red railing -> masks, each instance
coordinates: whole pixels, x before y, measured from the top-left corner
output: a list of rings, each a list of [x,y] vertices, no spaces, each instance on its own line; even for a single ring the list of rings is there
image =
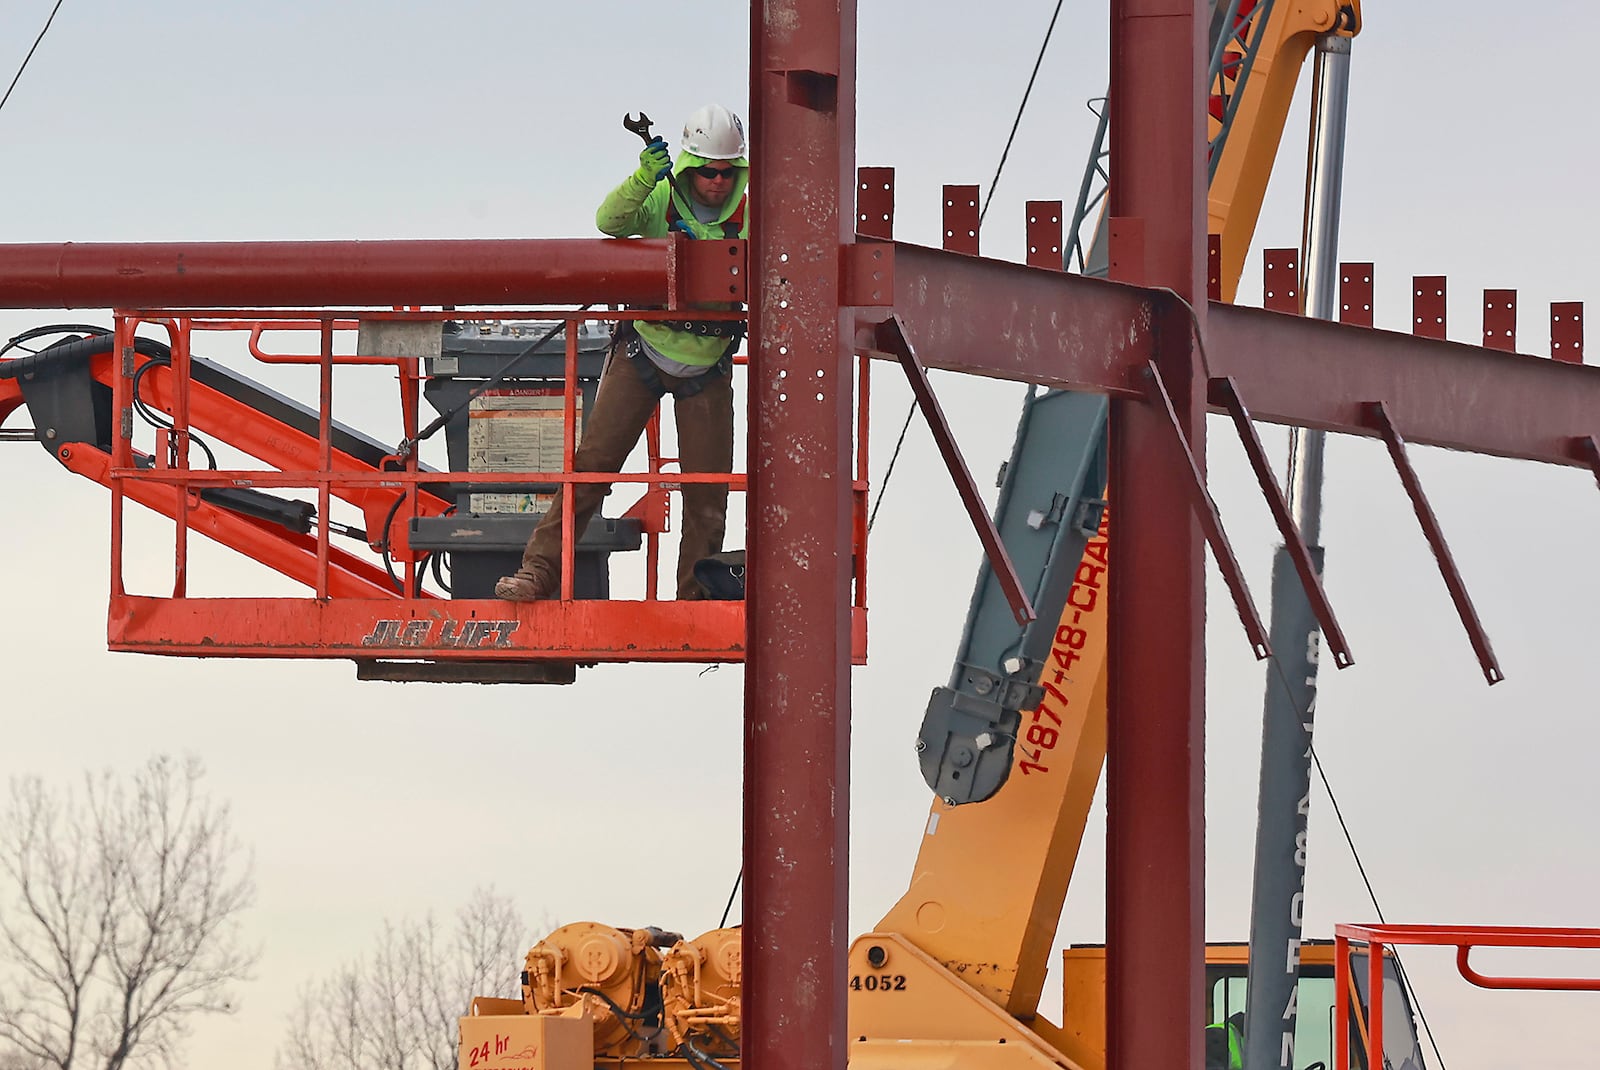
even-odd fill
[[[1351,944],[1367,945],[1368,1005],[1364,1034],[1368,1039],[1368,1051],[1383,1052],[1384,1012],[1384,965],[1387,949],[1403,945],[1429,945],[1455,948],[1458,971],[1469,983],[1491,989],[1566,991],[1600,991],[1600,979],[1568,977],[1487,976],[1469,966],[1469,955],[1475,947],[1517,948],[1600,949],[1600,929],[1514,926],[1374,925],[1339,924],[1335,928],[1335,1067],[1350,1066],[1351,1003],[1359,1005],[1351,965]]]
[[[744,638],[742,603],[659,600],[657,575],[669,493],[688,483],[725,483],[735,492],[745,491],[744,474],[669,471],[677,460],[662,456],[658,413],[646,431],[647,468],[613,475],[571,472],[578,428],[579,323],[669,317],[670,312],[541,310],[447,311],[253,310],[117,311],[113,357],[97,373],[110,386],[115,422],[109,459],[92,450],[63,451],[62,463],[106,484],[112,492],[110,646],[159,653],[237,656],[373,658],[382,655],[432,659],[741,660]],[[418,439],[425,368],[420,357],[341,352],[335,343],[367,320],[423,324],[466,319],[481,321],[534,320],[565,323],[562,470],[517,472],[427,471],[414,449],[400,449],[376,465],[341,451],[334,442],[333,369],[353,365],[394,367],[404,441]],[[412,521],[448,513],[450,504],[438,488],[534,483],[558,485],[564,498],[560,600],[518,605],[486,599],[447,599],[424,587],[425,554],[409,546]],[[574,539],[571,496],[576,483],[641,484],[645,494],[627,514],[640,520],[645,540],[644,599],[574,601]],[[303,364],[317,367],[316,435],[289,431],[239,401],[194,380],[192,363],[196,333],[245,333],[250,355],[268,364]],[[190,598],[188,531],[199,530],[311,588],[311,598]],[[130,499],[174,518],[173,591],[166,599],[128,593],[124,573],[125,503]],[[211,505],[200,496],[210,488],[314,490],[317,521],[315,532],[298,536]],[[856,661],[865,657],[865,546],[867,515],[869,360],[859,357],[852,552],[856,565],[852,618]],[[330,544],[330,510],[336,499],[361,510],[371,549],[384,549],[400,571]],[[141,402],[168,414],[172,427],[157,431],[153,462],[135,455],[130,418],[137,380]],[[263,463],[261,467],[192,468],[190,452],[197,431]],[[135,351],[136,336],[153,328],[164,332],[172,353],[169,367]],[[266,333],[315,335],[307,352],[268,351],[261,341]],[[700,318],[736,318],[738,313],[695,313]]]

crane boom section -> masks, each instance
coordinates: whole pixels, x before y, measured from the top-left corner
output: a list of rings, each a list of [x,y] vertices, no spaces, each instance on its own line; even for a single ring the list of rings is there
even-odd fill
[[[1099,526],[1078,560],[1041,677],[1043,698],[1023,716],[1018,732],[1015,772],[1004,789],[982,805],[951,806],[934,798],[915,872],[907,892],[879,923],[878,932],[899,933],[955,971],[965,982],[1016,1017],[1026,1020],[1036,1012],[1056,928],[1106,754],[1106,673],[1109,519],[1102,511]]]
[[[982,568],[950,685],[933,692],[918,745],[924,776],[936,791],[908,890],[879,923],[878,934],[900,933],[985,997],[1025,1023],[1033,1021],[1056,927],[1105,757],[1107,524],[1103,517],[1098,531],[1076,546],[1058,536],[1053,552],[1041,559],[1023,550],[1021,562],[1039,561],[1031,577],[1039,618],[1031,638],[985,602],[995,586]],[[1360,4],[1346,0],[1240,0],[1221,13],[1235,20],[1220,48],[1225,59],[1211,126],[1219,156],[1210,181],[1210,227],[1223,236],[1224,299],[1234,295],[1304,58],[1322,33],[1354,34],[1360,27]],[[1045,420],[1030,397],[995,513],[1009,550],[1013,531],[1038,541],[1042,499],[1073,495],[1088,501],[1077,459],[1088,446],[1089,429],[1060,421],[1047,436],[1031,426]],[[1038,484],[1023,494],[1016,486],[1030,477]],[[1040,635],[1049,635],[1048,656],[1039,651]],[[1215,139],[1222,121],[1228,124],[1227,138]],[[1053,636],[1038,624],[1055,621]],[[997,779],[992,765],[1005,758]],[[1228,49],[1240,49],[1230,67]]]
[[[1329,33],[1353,37],[1361,26],[1360,0],[1275,0],[1265,17],[1249,20],[1239,15],[1237,48],[1242,68],[1246,53],[1252,58],[1235,85],[1230,75],[1230,65],[1224,61],[1214,91],[1209,133],[1214,144],[1225,120],[1230,128],[1212,172],[1208,201],[1208,232],[1220,235],[1222,300],[1233,302],[1304,62],[1319,36]]]

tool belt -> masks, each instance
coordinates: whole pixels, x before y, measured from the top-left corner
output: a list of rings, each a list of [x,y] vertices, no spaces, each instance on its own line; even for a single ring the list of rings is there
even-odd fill
[[[746,332],[746,325],[743,321],[721,320],[659,320],[653,322],[673,330],[702,337],[715,337],[742,340]]]
[[[620,353],[628,359],[644,384],[659,398],[671,393],[676,399],[686,399],[701,393],[708,378],[714,376],[732,376],[732,355],[744,338],[746,325],[743,321],[683,321],[656,321],[674,329],[682,330],[702,327],[711,329],[693,332],[705,337],[728,338],[728,343],[718,361],[702,374],[681,380],[674,387],[668,388],[659,369],[644,350],[644,344],[636,331],[634,321],[622,321],[612,339],[612,354]]]

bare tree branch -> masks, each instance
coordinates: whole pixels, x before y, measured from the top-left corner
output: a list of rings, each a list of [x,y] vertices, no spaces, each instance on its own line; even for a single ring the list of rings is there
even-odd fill
[[[69,1070],[85,1060],[106,1070],[120,1070],[135,1061],[171,1061],[193,1015],[231,1011],[230,983],[246,978],[255,956],[239,943],[238,922],[254,895],[250,865],[231,833],[229,810],[200,791],[204,772],[197,760],[152,759],[125,784],[106,774],[87,778],[82,798],[69,791],[55,795],[35,778],[14,782],[0,837],[0,894],[18,907],[0,914],[0,1066],[14,1057],[24,1066]]]
[[[57,799],[37,777],[12,781],[0,848],[0,871],[9,886],[16,909],[0,912],[0,960],[12,967],[0,979],[0,1052],[13,1052],[41,1066],[71,1068],[78,1053],[86,1011],[85,992],[106,948],[106,874],[96,855],[91,814],[70,795]]]
[[[510,899],[480,888],[458,912],[450,928],[440,926],[431,915],[419,922],[385,923],[371,954],[303,991],[276,1059],[279,1070],[457,1070],[457,1021],[473,995],[517,995],[520,966],[531,940]]]

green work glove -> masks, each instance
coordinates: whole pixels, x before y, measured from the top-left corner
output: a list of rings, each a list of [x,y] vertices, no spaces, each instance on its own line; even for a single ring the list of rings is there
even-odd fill
[[[640,154],[640,165],[635,176],[646,185],[653,186],[662,178],[670,173],[672,162],[664,140],[657,138],[646,145]]]

